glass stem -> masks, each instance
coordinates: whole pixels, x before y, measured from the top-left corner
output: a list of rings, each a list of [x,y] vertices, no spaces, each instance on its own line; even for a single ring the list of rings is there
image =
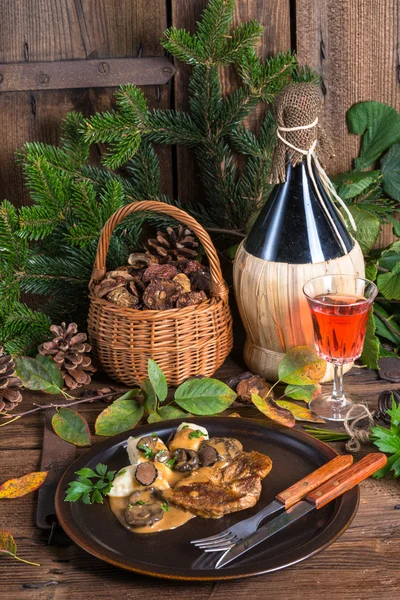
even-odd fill
[[[345,403],[345,400],[343,386],[343,363],[334,363],[333,389],[332,394],[332,400],[339,403]]]

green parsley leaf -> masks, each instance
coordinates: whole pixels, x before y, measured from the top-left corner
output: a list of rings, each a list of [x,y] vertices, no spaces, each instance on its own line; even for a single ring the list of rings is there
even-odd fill
[[[103,503],[103,499],[111,489],[113,480],[115,476],[115,471],[107,471],[107,465],[98,464],[95,471],[88,468],[83,468],[76,472],[78,476],[77,480],[70,482],[66,492],[65,501],[71,502],[75,502],[80,499],[86,504]]]
[[[152,432],[151,435],[152,437],[157,438],[158,438],[158,434],[154,432]]]
[[[204,437],[204,433],[200,430],[198,430],[200,429],[192,431],[189,435],[189,439],[200,438],[200,437]]]
[[[116,477],[122,476],[122,475],[126,473],[127,469],[125,468],[122,469],[117,473]]]
[[[143,444],[136,447],[144,454],[145,458],[146,458],[150,459],[154,457],[155,453],[147,446]]]
[[[180,429],[183,430],[189,428],[189,425],[185,425]]]
[[[177,458],[175,457],[171,459],[170,459],[165,462],[165,464],[168,468],[173,469],[174,466],[177,460]]]
[[[140,500],[135,503],[137,505],[142,505],[146,504],[144,501]]]
[[[392,394],[392,406],[387,411],[391,418],[390,426],[389,429],[379,426],[371,427],[371,434],[370,438],[380,451],[390,454],[386,465],[374,474],[374,477],[380,478],[390,473],[396,478],[400,476],[400,402],[397,406],[394,400],[394,396]]]
[[[161,507],[164,512],[168,512],[170,510],[169,506],[167,502],[164,502],[161,506]]]

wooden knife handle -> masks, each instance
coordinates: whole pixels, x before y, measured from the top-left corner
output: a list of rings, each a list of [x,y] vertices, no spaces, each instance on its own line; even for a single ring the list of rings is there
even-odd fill
[[[307,495],[308,493],[317,488],[322,484],[333,477],[340,472],[353,464],[353,457],[350,455],[344,455],[336,457],[293,485],[277,495],[275,499],[284,504],[286,510],[292,506]]]
[[[386,455],[382,453],[370,453],[355,464],[349,467],[336,476],[332,478],[314,491],[307,495],[306,500],[314,504],[317,509],[321,508],[330,502],[355,486],[362,481],[367,478],[378,470],[386,465],[387,461]]]

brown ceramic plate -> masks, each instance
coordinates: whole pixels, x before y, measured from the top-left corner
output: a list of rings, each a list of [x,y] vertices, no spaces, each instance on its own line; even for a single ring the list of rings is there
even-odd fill
[[[351,523],[356,513],[359,500],[359,490],[355,488],[320,510],[308,514],[304,519],[250,551],[219,571],[209,567],[209,561],[216,560],[213,553],[205,562],[200,551],[190,544],[190,540],[216,534],[232,524],[253,514],[273,500],[275,495],[334,457],[336,453],[332,448],[299,431],[280,428],[257,420],[239,418],[205,417],[192,420],[208,429],[210,436],[235,437],[241,441],[245,450],[256,450],[270,456],[273,462],[273,468],[263,483],[262,495],[256,506],[248,510],[231,514],[217,520],[197,518],[174,530],[150,534],[134,534],[123,528],[109,508],[108,502],[87,506],[81,502],[69,503],[64,501],[66,489],[70,481],[75,479],[74,472],[83,467],[95,468],[98,462],[106,464],[110,469],[118,470],[127,464],[126,441],[132,431],[117,435],[97,445],[78,458],[65,473],[58,486],[56,497],[56,508],[57,516],[65,532],[83,549],[111,564],[142,574],[163,578],[199,581],[233,579],[268,573],[300,562],[326,547],[341,535]],[[146,435],[154,431],[165,441],[182,420],[174,420],[136,428],[133,435]]]

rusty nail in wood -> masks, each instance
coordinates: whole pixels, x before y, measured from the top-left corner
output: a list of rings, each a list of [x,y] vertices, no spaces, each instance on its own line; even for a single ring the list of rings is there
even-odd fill
[[[172,69],[169,67],[164,67],[162,70],[163,73],[167,75],[170,75],[172,73]]]
[[[47,74],[43,73],[41,73],[39,77],[39,83],[43,85],[47,85],[49,83],[50,79],[50,78]]]
[[[108,64],[109,63],[104,62],[100,62],[98,66],[98,72],[102,74],[106,74],[109,72],[110,68]]]

